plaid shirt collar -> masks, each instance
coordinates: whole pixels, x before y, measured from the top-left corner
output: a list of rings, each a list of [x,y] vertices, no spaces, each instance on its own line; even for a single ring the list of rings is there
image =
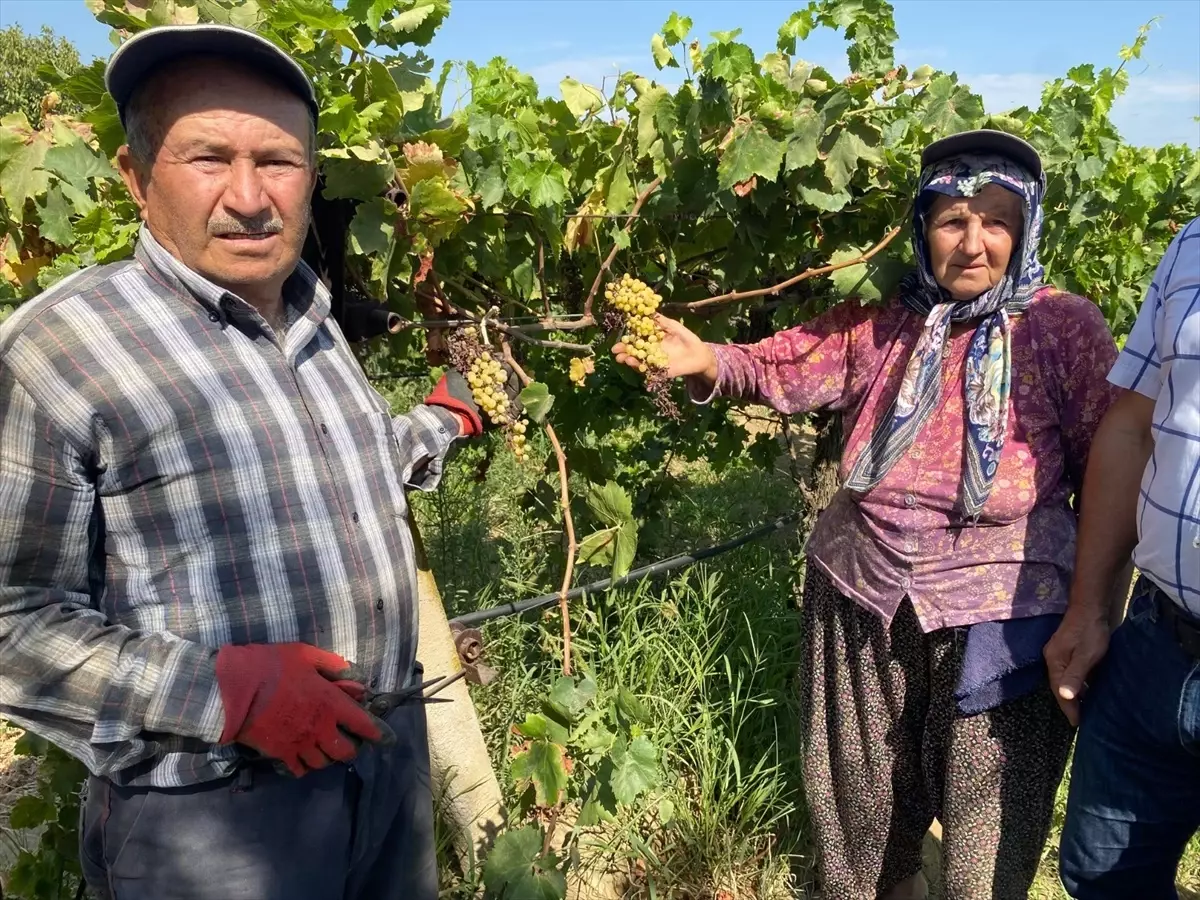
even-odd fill
[[[182,297],[193,299],[223,319],[237,321],[260,316],[253,306],[236,294],[212,282],[180,261],[155,238],[144,222],[140,229],[134,256],[151,276]],[[303,319],[311,326],[303,331],[305,341],[331,314],[331,294],[312,269],[301,259],[284,283],[282,291],[289,326]]]

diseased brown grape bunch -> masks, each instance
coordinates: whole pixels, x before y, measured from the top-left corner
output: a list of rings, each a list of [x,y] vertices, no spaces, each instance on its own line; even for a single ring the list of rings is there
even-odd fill
[[[464,374],[475,402],[491,422],[504,430],[515,457],[523,461],[527,455],[527,421],[516,414],[504,389],[513,375],[508,367],[500,360],[479,340],[477,331],[472,325],[453,333],[448,342],[449,355],[453,365]]]
[[[619,341],[625,345],[626,352],[637,360],[637,368],[645,377],[646,383],[660,412],[669,417],[678,418],[679,411],[669,394],[670,382],[666,370],[669,360],[662,346],[665,333],[658,324],[655,317],[662,298],[643,282],[626,273],[606,287],[605,295],[608,312],[605,323],[616,330],[624,331]]]

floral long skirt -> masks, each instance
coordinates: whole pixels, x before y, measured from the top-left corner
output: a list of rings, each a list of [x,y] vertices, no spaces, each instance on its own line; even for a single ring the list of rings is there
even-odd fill
[[[944,900],[1026,900],[1052,820],[1054,798],[1067,761],[1074,732],[1047,687],[978,715],[962,717],[953,696],[962,664],[963,632],[953,628],[924,634],[912,606],[906,600],[888,628],[881,618],[843,596],[816,565],[808,565],[803,603],[804,643],[801,682],[806,797],[818,845],[818,872],[826,900],[873,900],[922,869],[922,841],[935,816],[942,826]]]

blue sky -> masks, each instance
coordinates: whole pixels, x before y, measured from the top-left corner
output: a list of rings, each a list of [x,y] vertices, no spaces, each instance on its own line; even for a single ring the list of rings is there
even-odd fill
[[[1134,40],[1138,26],[1158,15],[1143,59],[1130,65],[1131,87],[1115,108],[1113,118],[1128,141],[1152,145],[1173,142],[1200,143],[1200,0],[894,0],[898,35],[897,59],[911,68],[926,63],[955,72],[983,96],[989,112],[1037,102],[1043,82],[1076,64],[1117,65],[1119,47]],[[804,0],[452,0],[452,13],[428,50],[437,59],[485,61],[498,54],[535,77],[544,92],[557,94],[557,84],[565,74],[599,86],[602,78],[627,68],[655,76],[648,42],[673,9],[694,19],[693,35],[741,27],[743,39],[760,54],[773,50],[777,28]],[[30,31],[46,24],[73,41],[86,59],[111,53],[107,27],[97,24],[81,0],[0,0],[0,26],[18,24]],[[843,41],[832,32],[820,30],[798,47],[798,55],[842,75],[847,70]],[[671,69],[663,81],[679,80]]]

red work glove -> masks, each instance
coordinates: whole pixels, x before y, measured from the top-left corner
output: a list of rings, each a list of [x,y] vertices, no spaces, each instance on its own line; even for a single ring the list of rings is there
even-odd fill
[[[483,433],[483,422],[480,409],[474,400],[470,387],[463,376],[457,370],[450,368],[441,378],[433,391],[425,400],[426,404],[440,406],[454,412],[463,423],[463,434],[468,437],[475,437]]]
[[[225,711],[225,726],[220,742],[224,744],[236,741],[282,763],[297,777],[336,761],[346,762],[355,757],[362,740],[377,742],[385,738],[379,722],[357,703],[365,695],[363,685],[344,678],[351,666],[340,656],[305,643],[226,645],[219,650],[216,660],[216,675]]]
[[[466,378],[456,369],[449,367],[433,391],[425,400],[427,404],[441,406],[456,413],[464,425],[463,434],[469,437],[479,436],[490,423],[490,419],[485,420],[482,412],[474,398],[473,392]],[[520,415],[522,408],[519,398],[521,386],[515,373],[510,372],[504,390],[511,412],[516,415]]]

